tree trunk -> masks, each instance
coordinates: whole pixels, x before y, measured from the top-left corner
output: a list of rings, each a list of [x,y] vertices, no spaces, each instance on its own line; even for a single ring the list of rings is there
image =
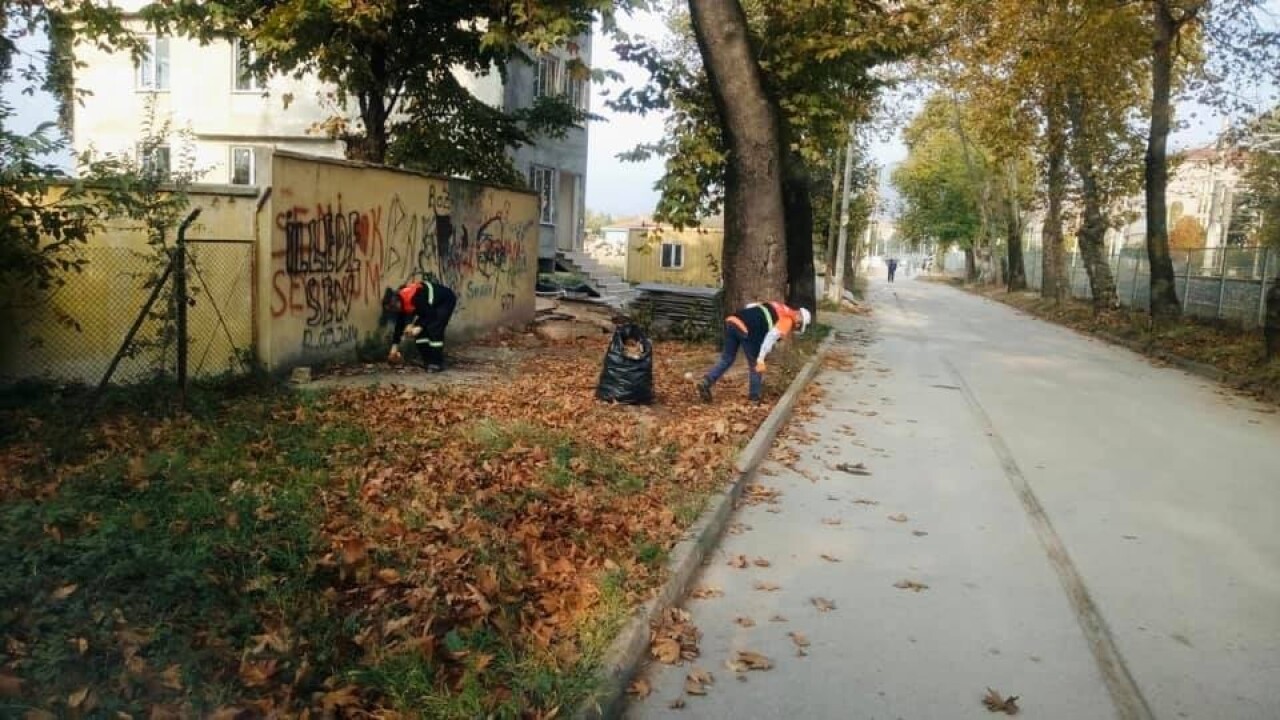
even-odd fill
[[[1023,222],[1018,214],[1018,199],[1011,195],[1005,206],[1007,216],[1005,225],[1007,249],[1009,255],[1009,292],[1017,292],[1027,290],[1027,267],[1023,260]]]
[[[833,170],[830,218],[826,240],[825,264],[827,283],[833,283],[836,270],[837,248],[836,242],[838,210],[838,205],[841,200],[842,149],[837,149],[836,162]]]
[[[1041,297],[1060,303],[1066,299],[1069,291],[1065,276],[1066,264],[1062,225],[1062,202],[1065,191],[1065,140],[1059,108],[1054,105],[1046,108],[1046,132],[1047,152],[1046,187],[1047,201],[1046,214],[1042,231],[1042,278]]]
[[[1180,314],[1173,263],[1169,252],[1166,195],[1168,177],[1167,158],[1167,142],[1171,121],[1171,106],[1170,99],[1173,62],[1173,42],[1178,27],[1166,0],[1152,2],[1154,9],[1154,21],[1151,122],[1145,159],[1145,194],[1146,240],[1150,271],[1150,313],[1156,319],[1177,318]]]
[[[973,282],[977,280],[979,275],[976,262],[975,251],[973,247],[964,247],[965,263],[965,276],[966,282]]]
[[[754,301],[786,298],[787,274],[785,217],[782,193],[782,169],[778,119],[775,107],[766,93],[762,74],[751,47],[744,13],[738,0],[688,0],[695,36],[705,65],[729,158],[725,175],[725,234],[723,251],[724,299],[726,308],[736,308]]]
[[[1073,164],[1080,178],[1083,204],[1083,222],[1077,234],[1078,243],[1090,284],[1094,313],[1103,312],[1117,308],[1119,303],[1115,282],[1108,260],[1104,244],[1107,222],[1103,214],[1104,199],[1094,168],[1091,155],[1093,145],[1088,123],[1088,111],[1085,105],[1086,101],[1076,88],[1068,92],[1068,109],[1072,138],[1070,145]]]
[[[787,275],[788,285],[787,303],[794,308],[804,307],[816,313],[817,306],[813,238],[813,212],[810,183],[810,175],[803,159],[797,151],[788,149],[782,185],[786,236]]]

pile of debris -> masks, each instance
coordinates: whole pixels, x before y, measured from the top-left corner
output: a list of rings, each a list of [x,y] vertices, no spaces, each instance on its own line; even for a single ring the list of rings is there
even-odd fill
[[[614,333],[617,325],[625,322],[625,318],[619,315],[610,307],[601,303],[564,297],[552,298],[538,296],[536,300],[536,308],[533,330],[541,338],[548,341],[559,342]]]

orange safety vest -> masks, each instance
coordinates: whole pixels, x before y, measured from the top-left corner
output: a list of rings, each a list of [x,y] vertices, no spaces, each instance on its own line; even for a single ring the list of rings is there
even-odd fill
[[[428,293],[428,305],[434,304],[434,287],[429,283],[425,283],[417,281],[408,284],[399,290],[399,295],[401,302],[402,312],[406,314],[414,313],[414,309],[413,299],[420,288],[425,288]]]

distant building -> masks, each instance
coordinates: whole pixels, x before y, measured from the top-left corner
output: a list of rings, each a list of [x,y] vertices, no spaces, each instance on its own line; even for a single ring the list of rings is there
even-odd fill
[[[721,262],[724,234],[723,228],[705,227],[678,230],[658,225],[636,227],[605,227],[603,234],[611,256],[619,245],[625,246],[625,258],[620,268],[614,256],[606,260],[597,255],[593,255],[601,263],[620,271],[627,282],[634,284],[647,283],[695,287],[718,288],[723,284]]]
[[[343,114],[332,94],[334,89],[314,77],[275,76],[261,80],[246,70],[254,53],[232,38],[203,45],[191,38],[158,36],[136,16],[130,22],[133,30],[146,39],[152,53],[138,65],[125,53],[109,53],[89,44],[77,48],[76,88],[92,92],[74,111],[72,138],[77,153],[92,148],[102,154],[136,154],[149,103],[154,103],[156,121],[169,122],[172,141],[140,160],[174,170],[189,160],[195,169],[205,171],[200,182],[248,186],[270,184],[263,176],[263,149],[282,149],[323,156],[344,157],[344,144],[327,136],[319,128],[326,121]],[[571,127],[562,139],[545,139],[512,152],[512,161],[542,198],[539,255],[546,262],[558,251],[581,248],[585,214],[587,127]],[[579,38],[572,48],[538,58],[535,64],[516,61],[508,65],[505,85],[497,71],[481,77],[458,70],[457,78],[483,102],[509,109],[525,107],[544,94],[566,94],[582,109],[588,108],[588,82],[570,77],[566,67],[573,56],[590,65],[591,37]],[[148,0],[115,0],[126,13],[137,13]],[[177,157],[188,150],[191,158]]]

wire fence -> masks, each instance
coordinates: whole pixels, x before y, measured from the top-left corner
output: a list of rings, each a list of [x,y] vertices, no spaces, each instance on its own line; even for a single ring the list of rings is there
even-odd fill
[[[1248,329],[1263,325],[1266,292],[1275,282],[1280,269],[1280,251],[1267,247],[1226,247],[1172,251],[1178,294],[1184,313],[1194,317],[1235,321]],[[1120,302],[1124,306],[1142,310],[1149,310],[1150,296],[1149,262],[1144,248],[1127,248],[1109,258]],[[1088,299],[1093,296],[1082,258],[1076,250],[1066,255],[1072,297]],[[1038,290],[1042,283],[1042,251],[1026,250],[1024,256],[1028,286]]]
[[[186,247],[186,298],[181,299],[172,273],[164,273],[173,255],[98,243],[82,248],[83,268],[65,273],[63,285],[18,304],[7,336],[0,341],[0,386],[24,379],[72,385],[97,385],[111,368],[112,384],[131,385],[175,377],[178,361],[178,303],[187,306],[189,376],[197,378],[247,372],[252,361],[254,322],[254,247],[251,240],[188,240]],[[147,309],[148,298],[156,292],[156,301]],[[126,344],[126,338],[136,322],[137,328]],[[156,291],[162,278],[166,285]]]

